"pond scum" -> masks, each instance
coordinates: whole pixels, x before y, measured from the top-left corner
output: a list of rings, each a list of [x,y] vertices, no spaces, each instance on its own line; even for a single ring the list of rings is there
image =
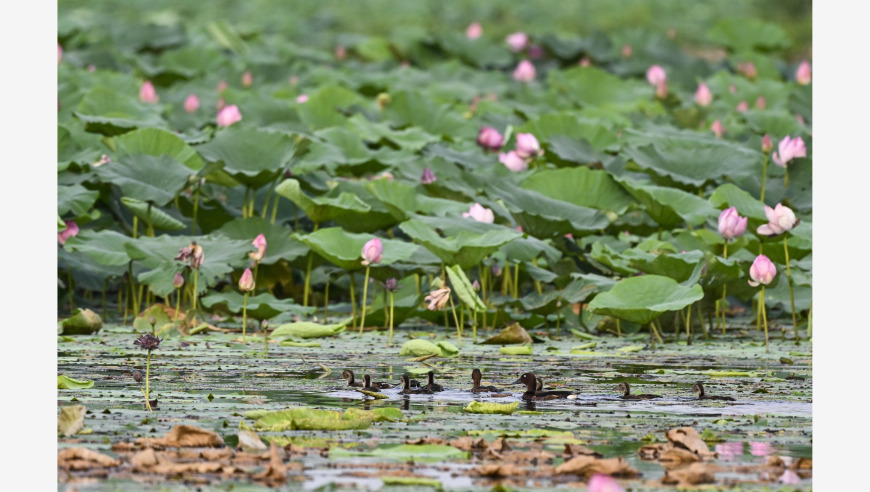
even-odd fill
[[[686,16],[630,29],[610,26],[619,15],[604,1],[558,11],[517,6],[523,21],[490,3],[459,2],[451,13],[425,3],[371,2],[396,23],[388,28],[358,6],[296,5],[274,16],[221,2],[215,10],[229,22],[194,13],[187,4],[124,5],[118,17],[99,10],[100,3],[64,2],[58,21],[58,485],[99,490],[284,488],[305,489],[361,488],[665,490],[709,484],[719,488],[795,490],[812,486],[812,71],[799,30],[761,20],[759,12],[778,7],[741,4],[743,18]],[[582,14],[609,26],[570,31],[565,22]],[[362,27],[354,15],[373,18]]]

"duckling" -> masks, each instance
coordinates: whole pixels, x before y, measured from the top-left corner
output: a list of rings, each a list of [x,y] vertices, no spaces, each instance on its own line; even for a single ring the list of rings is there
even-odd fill
[[[523,400],[532,401],[539,401],[566,398],[576,398],[576,395],[573,395],[571,391],[548,391],[538,390],[538,380],[533,373],[525,373],[520,376],[518,381],[527,386],[527,391],[523,393],[522,398]],[[541,380],[540,388],[544,387]]]
[[[619,382],[618,389],[622,394],[621,398],[629,400],[643,400],[659,398],[661,397],[658,395],[646,394],[642,394],[630,395],[630,389],[629,384],[625,382]]]
[[[364,377],[364,384],[363,388],[370,391],[392,388],[394,386],[388,383],[380,382],[372,382],[370,377],[367,373]]]
[[[434,382],[434,372],[430,370],[427,374],[428,380],[428,384],[422,388],[427,389],[432,393],[436,392],[440,392],[444,390],[443,386]]]
[[[735,401],[734,397],[722,396],[713,396],[705,395],[703,384],[700,382],[696,382],[692,387],[692,391],[697,395],[698,399],[714,400],[729,401]]]
[[[355,377],[353,371],[345,369],[342,373],[341,378],[348,380],[348,386],[355,387],[364,387],[364,383],[355,381]]]
[[[412,389],[410,385],[410,379],[407,374],[402,374],[402,381],[403,389],[399,392],[402,394],[431,394],[434,392],[427,387],[416,389]]]
[[[473,387],[470,391],[475,393],[490,392],[500,392],[501,390],[493,386],[481,386],[480,384],[482,377],[481,371],[479,369],[475,368],[472,373]]]

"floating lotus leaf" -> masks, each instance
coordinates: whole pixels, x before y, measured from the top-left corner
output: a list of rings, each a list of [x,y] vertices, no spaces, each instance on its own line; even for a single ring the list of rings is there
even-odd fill
[[[507,355],[532,355],[533,351],[531,344],[526,346],[512,347],[499,347],[499,353]]]
[[[64,375],[57,375],[57,389],[88,389],[94,387],[94,382],[85,380],[74,379]]]
[[[306,339],[309,338],[320,338],[333,336],[344,331],[346,327],[346,323],[323,325],[318,323],[303,321],[300,322],[286,323],[279,326],[270,334],[274,337],[293,337]]]
[[[165,123],[160,116],[160,106],[142,103],[136,99],[136,94],[120,94],[111,88],[103,86],[94,86],[85,96],[78,105],[74,114],[78,119],[85,123],[85,130],[94,133],[100,133],[107,136],[119,135],[138,128],[149,127],[166,127]]]
[[[497,344],[501,345],[516,344],[529,344],[534,343],[530,335],[517,323],[515,323],[505,328],[499,333],[482,342],[484,344]]]
[[[471,413],[488,414],[499,414],[510,415],[520,406],[518,401],[512,403],[506,404],[473,401],[463,408],[463,411]]]
[[[61,324],[63,330],[62,335],[85,335],[98,332],[102,327],[102,320],[100,316],[89,309],[77,308],[71,317],[64,319]]]
[[[428,341],[420,339],[415,339],[405,342],[400,350],[399,355],[408,356],[422,356],[434,354],[434,355],[441,356],[442,352],[441,348],[437,345]]]
[[[633,197],[643,204],[646,212],[660,225],[664,227],[675,227],[685,223],[691,226],[698,226],[710,218],[718,216],[718,211],[706,200],[690,193],[678,189],[644,184],[630,178],[615,178]]]
[[[247,301],[247,317],[259,320],[270,319],[284,312],[293,311],[296,306],[291,299],[278,300],[269,293],[262,293],[254,296],[249,295]],[[218,306],[222,306],[230,312],[237,314],[241,314],[244,306],[244,295],[233,290],[227,292],[210,294],[201,298],[202,305],[208,308],[214,308]]]

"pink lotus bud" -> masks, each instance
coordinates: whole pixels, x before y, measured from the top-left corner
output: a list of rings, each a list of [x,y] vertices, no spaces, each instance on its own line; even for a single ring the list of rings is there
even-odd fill
[[[57,50],[58,64],[62,63],[61,62],[63,51],[61,46],[58,42],[57,44]]]
[[[242,79],[242,84],[244,87],[248,87],[252,86],[253,82],[253,77],[250,71],[246,71],[243,75],[241,81]]]
[[[228,88],[228,84],[225,80],[221,80],[218,85],[216,89],[219,94]]]
[[[729,84],[729,89],[728,89],[731,94],[735,94],[737,90],[736,85],[732,84],[730,86]]]
[[[193,113],[197,111],[200,105],[200,102],[196,94],[191,94],[185,99],[184,106],[185,111],[189,113]]]
[[[479,222],[490,223],[494,223],[494,215],[491,209],[483,207],[483,206],[475,202],[470,208],[469,212],[462,213],[462,218],[472,218]]]
[[[624,490],[616,479],[608,475],[597,473],[590,478],[588,483],[587,492],[624,492]]]
[[[767,285],[771,283],[777,273],[774,265],[766,255],[758,255],[752,264],[749,271],[751,279],[747,282],[752,286],[757,286],[761,284]],[[751,454],[756,455],[754,451]],[[753,442],[749,444],[752,446]]]
[[[528,164],[526,160],[519,156],[516,151],[511,151],[507,153],[499,153],[499,161],[512,171],[517,172],[526,170],[528,168]]]
[[[703,107],[710,105],[712,101],[712,94],[708,87],[705,83],[700,83],[695,93],[694,98],[697,104]]]
[[[736,111],[739,112],[746,112],[748,109],[748,103],[745,101],[741,101],[736,107]]]
[[[655,86],[657,87],[656,88],[655,93],[656,98],[660,99],[664,99],[666,98],[668,93],[668,89],[667,82],[663,82]]]
[[[769,236],[782,234],[794,228],[799,222],[794,213],[790,208],[779,203],[773,208],[765,205],[764,210],[769,223],[762,225],[757,228],[757,233],[763,235]]]
[[[394,292],[397,290],[398,286],[398,282],[396,278],[395,277],[391,277],[387,279],[386,279],[384,283],[384,288],[389,292]]]
[[[761,146],[762,152],[766,154],[770,152],[773,148],[772,140],[768,134],[765,134],[763,138],[762,137],[762,142]]]
[[[105,154],[102,154],[99,160],[96,161],[91,164],[92,167],[99,167],[103,165],[107,164],[111,162],[111,158]]]
[[[532,159],[543,154],[540,144],[534,135],[530,133],[518,133],[516,139],[516,154],[525,159]]]
[[[334,54],[337,60],[344,60],[347,56],[347,51],[345,46],[341,45],[337,45],[334,50]]]
[[[806,123],[804,119],[801,115],[797,114],[795,116],[796,121],[801,125],[805,125]]]
[[[473,22],[466,28],[466,34],[467,38],[472,40],[477,39],[483,34],[483,30],[481,24],[477,22]]]
[[[431,292],[424,299],[424,301],[428,302],[427,309],[433,311],[440,310],[446,306],[450,298],[451,289],[449,287],[445,287]]]
[[[309,99],[309,96],[306,94],[302,94],[298,96],[297,95],[296,101],[298,104],[302,104],[306,103]]]
[[[743,453],[743,443],[738,441],[734,441],[717,444],[715,446],[715,452],[719,455],[720,459],[727,461],[733,460],[735,456],[742,455]]]
[[[499,264],[497,262],[492,265],[491,270],[493,276],[496,277],[502,276],[501,275],[503,271]]]
[[[473,290],[476,292],[480,290],[480,284],[478,280],[476,279],[475,279],[472,285]]]
[[[264,258],[266,252],[267,244],[265,236],[261,233],[253,240],[252,245],[258,250],[255,252],[250,252],[249,257],[254,261],[258,263]]]
[[[374,238],[365,243],[362,249],[361,255],[363,259],[362,264],[366,266],[381,262],[382,258],[383,246],[381,240],[377,238]]]
[[[793,139],[789,136],[786,137],[778,143],[778,152],[774,152],[772,158],[775,164],[784,168],[787,166],[788,162],[795,158],[806,157],[806,147],[801,137],[797,137]]]
[[[591,59],[585,56],[579,61],[579,66],[583,67],[587,67],[591,66]]]
[[[631,57],[633,53],[633,49],[631,45],[629,44],[625,44],[621,49],[621,55],[623,58],[627,58]]]
[[[503,137],[496,128],[485,126],[481,128],[481,129],[477,138],[477,144],[485,149],[495,151],[500,149],[503,144]]]
[[[226,127],[231,125],[241,120],[242,116],[239,109],[236,105],[231,105],[223,108],[218,112],[217,119],[217,125]]]
[[[177,272],[174,277],[173,280],[173,285],[176,289],[180,289],[184,284],[184,279],[183,275],[179,272]]]
[[[749,79],[753,80],[757,77],[758,73],[754,63],[750,62],[739,62],[737,65],[737,71],[742,74]]]
[[[795,78],[798,84],[803,85],[808,85],[811,81],[811,69],[810,65],[807,61],[803,61],[796,70],[795,74]]]
[[[747,217],[741,217],[734,206],[722,211],[719,216],[718,221],[718,229],[721,235],[727,240],[733,239],[741,236],[745,231],[748,219]]]
[[[523,32],[518,32],[507,36],[506,41],[510,48],[514,52],[519,52],[523,50],[526,46],[528,42],[528,36]]]
[[[250,292],[254,290],[255,284],[253,274],[250,269],[251,268],[246,268],[239,280],[239,289],[243,292]]]
[[[151,104],[155,104],[160,100],[153,85],[150,81],[145,81],[140,89],[139,96],[140,101]]]
[[[96,70],[96,66],[93,64],[89,64],[87,67],[88,72],[93,72]]]
[[[794,471],[787,469],[779,478],[777,481],[783,484],[796,485],[800,483],[800,478]]]
[[[430,184],[436,181],[437,179],[433,171],[429,167],[425,167],[423,173],[421,177],[421,183],[425,185],[426,184]]]
[[[58,242],[62,245],[64,245],[68,238],[75,236],[79,233],[79,228],[74,221],[69,220],[64,223],[68,226],[64,230],[57,234]]]
[[[666,82],[666,72],[661,66],[657,65],[653,65],[648,69],[646,73],[646,77],[649,83],[654,86],[658,86],[661,84]]]
[[[759,96],[756,100],[755,103],[755,107],[758,109],[765,109],[767,105],[766,100],[763,96]]]
[[[750,453],[754,456],[767,456],[773,453],[773,448],[771,444],[767,442],[750,442]]]
[[[528,54],[530,59],[538,59],[543,58],[545,53],[542,47],[536,44],[530,44],[528,47]]]
[[[536,72],[535,68],[533,64],[527,60],[522,60],[515,69],[513,73],[513,78],[520,82],[530,82],[534,80],[536,76]]]
[[[724,126],[718,118],[711,126],[711,130],[717,138],[722,138],[726,130]]]

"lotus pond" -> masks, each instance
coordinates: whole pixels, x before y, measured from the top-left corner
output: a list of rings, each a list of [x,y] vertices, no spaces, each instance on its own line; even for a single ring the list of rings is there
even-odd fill
[[[778,24],[777,7],[749,1],[684,9],[682,2],[661,2],[661,12],[650,13],[641,2],[592,2],[546,10],[543,3],[457,2],[455,11],[434,3],[377,1],[364,8],[335,2],[278,7],[270,2],[217,2],[209,15],[184,2],[132,3],[109,15],[103,2],[63,2],[58,18],[58,487],[82,490],[439,489],[513,489],[666,490],[698,486],[755,490],[804,490],[812,487],[812,86],[808,52],[809,6]],[[402,375],[425,383],[430,370],[444,391],[404,395]],[[384,389],[350,387],[344,370],[397,386]],[[479,369],[491,391],[472,392],[472,369]],[[658,398],[623,399],[618,383]],[[542,390],[514,383],[525,373],[542,378]],[[567,391],[569,398],[546,399],[547,391]]]

